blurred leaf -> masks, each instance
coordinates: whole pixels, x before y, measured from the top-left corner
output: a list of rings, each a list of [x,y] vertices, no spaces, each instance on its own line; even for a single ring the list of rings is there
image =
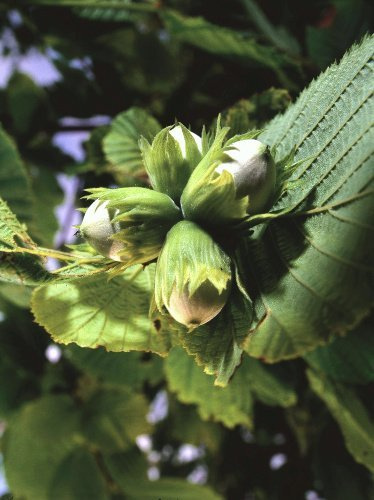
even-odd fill
[[[82,348],[75,345],[70,345],[66,353],[70,361],[82,370],[99,379],[107,383],[113,384],[124,385],[134,388],[140,388],[146,379],[152,385],[159,382],[162,372],[162,361],[158,356],[154,356],[149,360],[143,362],[141,353],[134,352],[122,353],[106,352],[103,348],[93,349],[95,350]]]
[[[325,18],[320,21],[320,27],[307,26],[306,35],[306,42],[309,54],[313,61],[315,61],[321,69],[324,69],[335,60],[341,57],[344,53],[353,43],[359,41],[362,36],[371,30],[370,22],[372,18],[373,10],[373,6],[363,0],[333,0],[329,2],[329,6],[325,13]]]
[[[150,115],[144,109],[133,107],[117,116],[113,121],[111,125],[110,131],[105,137],[103,141],[104,150],[107,160],[113,165],[108,168],[115,176],[125,180],[127,177],[131,177],[139,175],[145,175],[145,171],[139,146],[139,139],[142,136],[151,141],[161,128],[160,124]]]
[[[0,419],[11,419],[14,411],[38,394],[36,378],[34,379],[16,363],[2,352],[0,358]],[[2,349],[3,347],[3,340],[1,339]],[[11,372],[12,376],[8,377]]]
[[[31,293],[32,289],[30,287],[18,285],[10,283],[0,283],[0,296],[5,300],[17,306],[18,307],[28,309],[30,305]],[[1,277],[1,271],[0,274]]]
[[[215,423],[210,420],[206,421],[201,420],[196,407],[191,405],[183,405],[177,400],[169,400],[169,413],[167,419],[164,424],[168,434],[174,439],[182,443],[189,443],[198,446],[204,445],[213,454],[218,453],[224,433],[223,427],[219,423]]]
[[[22,73],[14,73],[8,83],[7,92],[7,97],[8,109],[12,119],[12,126],[15,132],[20,135],[30,134],[36,123],[40,128],[41,120],[45,120],[48,114],[47,109],[47,97],[43,89],[39,86],[28,76]]]
[[[187,355],[181,347],[174,347],[170,352],[165,362],[165,369],[169,387],[171,391],[176,392],[178,399],[184,403],[197,404],[199,414],[204,420],[211,419],[222,423],[227,427],[232,428],[239,424],[252,428],[252,398],[248,384],[249,371],[241,367],[234,376],[227,388],[215,387],[213,378],[205,374],[200,367],[196,365],[192,357]]]
[[[12,140],[0,126],[0,196],[6,200],[10,208],[22,222],[29,223],[32,219],[33,208],[32,201],[32,197],[29,180],[24,166],[20,158],[16,147]]]
[[[100,126],[94,129],[91,133],[89,138],[84,144],[86,151],[87,158],[86,163],[86,168],[94,169],[97,173],[101,173],[107,166],[107,160],[104,153],[103,146],[103,138],[107,135],[111,128],[108,124],[104,126]]]
[[[348,333],[345,337],[335,339],[331,344],[318,348],[304,356],[304,359],[315,369],[323,372],[333,379],[352,384],[365,384],[374,381],[374,347],[373,326],[372,319],[369,318],[353,331]]]
[[[242,346],[249,333],[249,329],[253,315],[252,304],[240,293],[238,289],[233,287],[229,300],[221,312],[212,320],[188,333],[185,327],[179,329],[179,340],[188,353],[195,357],[197,364],[202,366],[205,373],[216,376],[215,385],[225,387],[228,383],[231,377],[240,363],[243,350]]]
[[[157,6],[150,1],[139,2],[130,0],[34,0],[28,3],[44,5],[62,6],[81,7],[93,9],[114,10],[121,12],[153,12]]]
[[[277,372],[273,371],[272,366],[268,366],[253,358],[246,356],[239,370],[246,370],[250,376],[248,376],[249,386],[255,397],[267,405],[278,405],[286,407],[296,404],[297,400],[297,395],[295,390],[285,381],[281,378]]]
[[[314,450],[313,457],[313,468],[315,472],[316,482],[323,484],[323,497],[332,500],[365,500],[372,499],[374,491],[373,486],[372,476],[369,471],[354,461],[353,457],[347,452],[341,439],[334,439],[333,445],[329,439],[331,433],[336,434],[330,425],[323,432]]]
[[[75,447],[74,436],[78,429],[78,414],[71,399],[67,396],[54,396],[50,395],[34,401],[23,406],[19,414],[13,418],[8,427],[4,436],[4,445],[2,450],[4,455],[4,462],[7,480],[13,495],[33,500],[51,500],[49,493],[59,466]]]
[[[104,387],[95,392],[84,405],[82,419],[82,431],[85,437],[94,445],[103,452],[108,453],[125,450],[132,446],[137,436],[141,434],[148,434],[151,430],[151,426],[147,422],[145,418],[148,411],[148,404],[144,396],[139,394],[135,394],[127,388],[113,387]]]
[[[312,370],[308,370],[307,375],[312,388],[316,393],[325,403],[340,427],[346,443],[347,448],[357,461],[366,466],[369,470],[374,471],[374,444],[373,440],[374,430],[374,425],[366,409],[350,387],[334,382]]]
[[[87,7],[77,8],[75,10],[80,16],[94,20],[115,22],[128,21],[141,21],[146,13],[155,9],[156,5],[153,6],[151,1],[137,2],[130,0],[103,0],[85,0],[84,2],[81,0],[72,0],[78,4],[87,5]],[[101,6],[95,6],[96,3]]]
[[[300,46],[296,38],[283,26],[276,27],[271,24],[255,1],[251,0],[242,0],[247,13],[262,34],[276,47],[292,54],[300,54]]]
[[[112,30],[108,33],[97,38],[97,43],[101,50],[101,57],[111,64],[116,70],[122,84],[138,97],[135,102],[139,99],[139,95],[157,97],[156,109],[160,107],[160,96],[166,96],[174,90],[183,80],[185,72],[186,58],[181,55],[178,43],[172,43],[163,41],[159,31],[150,26],[143,31],[126,28]]]
[[[243,134],[252,129],[261,129],[267,121],[278,113],[285,111],[291,101],[291,97],[286,89],[271,88],[259,94],[255,94],[248,99],[241,99],[229,108],[224,111],[221,116],[221,126],[231,127],[227,137],[232,137],[238,134]]]
[[[259,139],[271,145],[277,145],[276,159],[280,159],[296,148],[295,161],[304,158],[314,158],[306,166],[301,164],[291,179],[297,181],[273,207],[272,212],[293,208],[296,214],[312,208],[310,215],[274,221],[268,226],[257,226],[241,256],[242,266],[246,268],[248,287],[256,298],[255,302],[256,320],[246,349],[253,357],[264,357],[268,362],[296,357],[324,343],[335,334],[342,334],[357,324],[367,313],[372,303],[374,240],[369,233],[373,230],[374,210],[372,193],[374,188],[373,177],[371,119],[373,109],[372,84],[369,77],[374,46],[374,37],[369,37],[349,52],[338,65],[332,66],[306,89],[285,114],[275,118]],[[314,216],[312,207],[319,207]]]
[[[159,336],[152,322],[148,317],[150,297],[153,288],[154,272],[153,266],[149,266],[144,270],[139,266],[132,266],[120,276],[109,280],[106,275],[84,278],[76,282],[46,285],[35,290],[32,301],[32,308],[36,321],[44,327],[52,336],[55,341],[65,344],[73,342],[82,347],[88,347],[95,348],[103,345],[107,350],[117,352],[135,350],[150,351],[165,355],[168,349],[168,339]]]
[[[33,233],[38,240],[44,245],[53,246],[54,238],[59,226],[54,210],[63,200],[63,193],[57,182],[55,175],[44,169],[42,170],[37,170],[33,177],[32,182],[33,191],[35,195],[34,200],[34,211],[35,217],[33,227]]]
[[[85,500],[109,500],[109,496],[106,490],[104,478],[93,456],[88,451],[81,449],[77,449],[67,456],[59,466],[49,492],[49,498],[59,500]]]
[[[207,486],[194,485],[185,480],[177,478],[168,478],[164,477],[156,481],[149,481],[146,475],[147,465],[145,460],[141,455],[139,451],[135,450],[129,452],[105,457],[105,462],[112,476],[120,486],[128,500],[145,500],[164,499],[193,500],[220,500],[222,497],[217,494]]]
[[[272,47],[261,45],[252,38],[230,29],[212,24],[201,17],[185,17],[175,11],[170,10],[162,11],[162,17],[170,34],[179,40],[214,54],[230,57],[232,59],[236,58],[240,61],[249,65],[261,66],[265,66],[274,70],[284,83],[287,80],[281,68],[290,64],[290,60]]]

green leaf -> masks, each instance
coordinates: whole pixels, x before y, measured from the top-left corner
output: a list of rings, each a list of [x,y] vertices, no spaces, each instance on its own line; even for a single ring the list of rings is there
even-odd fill
[[[32,219],[32,197],[29,180],[24,166],[20,158],[16,147],[12,140],[0,125],[0,195],[8,204],[10,208],[22,222],[30,223]],[[0,221],[3,219],[0,216]]]
[[[295,54],[299,54],[300,50],[300,46],[296,38],[290,34],[284,26],[276,27],[271,24],[255,1],[251,0],[242,0],[247,13],[262,34],[276,47],[284,51]]]
[[[220,500],[222,497],[217,494],[207,486],[194,485],[185,480],[177,478],[168,478],[164,477],[156,481],[149,481],[146,476],[147,465],[145,459],[138,450],[133,450],[128,452],[105,457],[105,463],[108,468],[111,475],[119,485],[125,494],[127,500],[149,500],[160,499],[197,500]]]
[[[37,170],[35,168],[36,173],[32,179],[32,187],[35,195],[33,211],[34,215],[34,220],[31,229],[34,236],[42,245],[53,246],[54,241],[54,237],[59,227],[54,211],[55,207],[63,201],[63,193],[57,182],[56,177],[54,174],[45,169]]]
[[[151,426],[147,422],[145,418],[148,411],[148,404],[144,396],[140,394],[134,394],[130,389],[123,387],[103,387],[95,392],[84,405],[82,419],[83,424],[82,431],[85,437],[94,445],[104,452],[109,453],[125,450],[132,446],[137,436],[141,434],[148,434],[151,430]]]
[[[2,449],[7,481],[12,492],[16,497],[34,500],[50,500],[49,492],[54,480],[59,466],[75,447],[74,436],[78,429],[78,414],[72,400],[68,396],[56,395],[50,395],[23,406],[19,414],[11,420],[4,436],[4,445]]]
[[[285,111],[292,100],[287,90],[273,87],[265,91],[254,95],[247,99],[241,99],[221,113],[221,126],[230,128],[228,136],[230,138],[236,135],[244,134],[253,129],[262,129],[266,123],[278,113]]]
[[[3,253],[0,257],[0,280],[9,283],[26,286],[37,286],[43,283],[50,281],[51,277],[50,273],[48,273],[42,265],[41,261],[34,256],[22,254]]]
[[[8,251],[16,247],[21,243],[31,243],[31,240],[27,234],[26,230],[24,225],[20,224],[16,217],[9,208],[6,202],[0,198],[0,251]]]
[[[224,434],[224,429],[219,423],[215,423],[211,421],[203,421],[200,417],[195,406],[182,404],[176,399],[169,397],[169,413],[165,425],[171,438],[182,443],[189,443],[198,446],[204,445],[212,454],[218,453],[221,445]]]
[[[70,500],[75,499],[106,500],[110,498],[106,490],[106,485],[102,474],[94,457],[87,451],[83,449],[77,449],[67,456],[57,469],[56,473],[49,492],[49,499]]]
[[[66,351],[66,355],[72,363],[85,372],[109,384],[124,385],[134,388],[140,388],[145,380],[152,384],[159,383],[162,370],[162,361],[160,357],[156,356],[152,356],[150,360],[142,360],[142,354],[137,352],[120,353],[108,352],[101,348],[95,350],[82,348],[72,344]]]
[[[293,208],[294,218],[273,221],[267,228],[264,224],[257,228],[239,257],[246,270],[248,288],[255,297],[256,320],[246,348],[251,355],[273,361],[295,357],[325,343],[333,334],[343,334],[357,324],[367,313],[372,303],[374,240],[372,236],[374,215],[373,196],[369,194],[373,188],[372,137],[370,133],[374,101],[370,96],[372,89],[370,75],[374,45],[374,36],[363,40],[362,44],[352,48],[339,65],[332,66],[305,90],[294,105],[283,115],[275,118],[260,139],[276,147],[277,161],[296,148],[295,161],[305,158],[314,158],[311,162],[301,164],[290,179],[298,182],[295,188],[290,188],[271,210],[276,211]]]
[[[129,0],[103,0],[86,0],[85,2],[81,2],[82,6],[86,3],[87,7],[78,7],[74,9],[76,13],[82,17],[89,19],[100,21],[118,22],[125,21],[140,21],[144,18],[144,14],[149,5],[151,13],[152,9],[151,4],[136,2],[136,3]],[[139,11],[135,10],[139,6]],[[141,10],[143,6],[145,10]]]
[[[319,24],[328,23],[332,24],[318,27],[311,26],[307,26],[306,31],[306,44],[309,55],[314,62],[322,69],[324,69],[335,60],[341,57],[344,53],[354,42],[359,40],[364,34],[371,31],[370,23],[372,12],[372,7],[369,3],[362,0],[332,0],[326,12],[326,18],[321,20]],[[328,20],[331,15],[331,21]]]
[[[365,384],[374,381],[374,340],[372,332],[372,319],[369,318],[353,331],[348,333],[344,338],[336,338],[331,344],[318,348],[304,356],[304,359],[315,369],[323,372],[334,380],[355,384]]]
[[[19,135],[30,134],[35,126],[39,127],[44,125],[41,121],[48,117],[47,106],[47,96],[43,88],[39,86],[28,76],[25,74],[15,72],[9,81],[6,91],[8,108],[12,121],[12,129]]]
[[[286,381],[282,379],[278,370],[274,371],[272,366],[268,366],[261,362],[253,358],[246,356],[239,370],[245,369],[250,376],[248,377],[250,390],[253,392],[254,396],[262,402],[268,405],[278,405],[284,407],[288,407],[297,403],[297,395],[295,389]]]
[[[32,290],[31,287],[23,286],[16,285],[11,283],[0,283],[0,294],[1,298],[14,305],[20,308],[28,309],[30,305],[31,293]],[[1,270],[0,275],[1,277]]]
[[[206,374],[216,374],[215,385],[225,387],[233,374],[240,363],[243,351],[242,346],[249,333],[249,326],[251,322],[253,313],[252,304],[234,287],[227,303],[221,313],[208,323],[197,328],[189,333],[184,330],[179,330],[179,340],[188,353],[194,356],[198,365],[202,365]]]
[[[73,342],[82,347],[88,347],[95,348],[102,345],[109,351],[122,351],[139,350],[156,352],[164,355],[168,349],[168,339],[164,337],[159,337],[155,328],[148,316],[150,297],[153,286],[154,266],[149,266],[143,271],[140,265],[129,269],[120,276],[109,280],[106,275],[93,276],[68,283],[58,283],[40,287],[34,292],[32,300],[32,308],[36,321],[48,331],[56,342],[67,344]]]
[[[174,347],[170,352],[165,362],[165,368],[168,384],[171,391],[176,392],[178,399],[184,403],[197,404],[199,414],[204,420],[211,419],[222,423],[227,427],[232,428],[239,424],[252,427],[252,410],[253,400],[248,385],[248,378],[249,372],[241,367],[234,376],[228,387],[223,388],[215,386],[213,377],[207,375],[197,366],[192,357],[188,356],[181,347]]]
[[[307,373],[310,384],[313,390],[325,403],[340,427],[346,443],[347,448],[357,461],[366,466],[369,470],[374,471],[374,444],[373,440],[374,430],[374,425],[365,407],[350,388],[341,384],[334,382],[326,377],[308,369]]]
[[[26,286],[35,286],[56,280],[62,282],[78,279],[94,273],[107,271],[103,264],[103,259],[91,258],[83,258],[84,263],[80,264],[80,256],[75,257],[67,253],[58,251],[41,248],[36,246],[27,233],[24,225],[20,224],[16,217],[10,210],[5,202],[0,197],[0,252],[4,252],[0,257],[0,281]],[[47,272],[43,265],[41,258],[48,256],[64,260],[78,261],[61,268],[56,273],[51,273]],[[99,263],[99,267],[94,266]]]
[[[112,122],[110,132],[104,137],[103,144],[104,151],[107,159],[112,165],[109,169],[116,177],[125,178],[129,175],[135,177],[145,173],[139,145],[139,140],[142,135],[148,140],[152,141],[154,136],[160,131],[161,127],[157,120],[141,108],[133,107],[118,115]]]
[[[161,13],[170,34],[180,41],[193,45],[201,49],[215,54],[237,59],[245,64],[268,67],[272,69],[284,80],[284,75],[281,68],[291,63],[288,58],[273,48],[260,44],[252,38],[230,29],[212,24],[201,17],[186,17],[172,10],[167,10]]]

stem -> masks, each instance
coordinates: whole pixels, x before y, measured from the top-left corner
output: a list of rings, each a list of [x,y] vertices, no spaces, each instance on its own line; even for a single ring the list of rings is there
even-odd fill
[[[346,204],[374,193],[374,190],[367,190],[340,201],[327,205],[321,207],[317,207],[303,212],[298,212],[285,215],[287,216],[300,216],[311,215],[321,213],[335,208]]]
[[[46,248],[38,247],[36,249],[24,247],[18,247],[9,251],[12,253],[27,253],[35,255],[49,257],[54,258],[65,261],[87,261],[87,258],[85,258],[75,255],[56,250]],[[97,260],[97,258],[92,258],[91,261]]]

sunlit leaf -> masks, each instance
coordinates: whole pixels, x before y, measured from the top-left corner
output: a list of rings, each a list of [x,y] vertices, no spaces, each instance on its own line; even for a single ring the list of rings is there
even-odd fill
[[[88,347],[95,348],[103,345],[107,350],[117,352],[134,350],[151,351],[166,355],[168,348],[168,339],[159,335],[148,315],[150,299],[153,285],[153,266],[149,266],[144,270],[139,266],[130,268],[120,276],[109,280],[107,275],[101,275],[84,278],[75,282],[50,284],[39,288],[33,293],[32,308],[36,321],[44,327],[52,336],[55,341],[66,344],[73,342],[82,347]]]

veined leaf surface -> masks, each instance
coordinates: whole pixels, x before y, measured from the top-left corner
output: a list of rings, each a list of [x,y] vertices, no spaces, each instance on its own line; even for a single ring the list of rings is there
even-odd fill
[[[374,37],[366,37],[360,45],[354,46],[338,65],[333,65],[304,91],[294,105],[283,115],[275,118],[260,138],[270,145],[277,145],[277,160],[296,148],[295,160],[313,158],[312,162],[297,169],[292,178],[298,184],[286,192],[272,210],[294,207],[293,217],[272,222],[267,228],[263,225],[257,228],[244,253],[248,272],[247,283],[255,296],[256,320],[246,348],[249,354],[272,361],[296,357],[324,343],[334,334],[342,334],[357,324],[368,312],[373,300],[374,240],[374,178],[372,118],[374,111],[374,100],[372,96]],[[301,216],[301,212],[314,209],[316,214]]]
[[[149,266],[144,270],[139,266],[130,268],[120,276],[109,280],[107,275],[84,278],[76,282],[66,283],[57,283],[40,287],[34,291],[32,302],[32,309],[37,322],[43,326],[52,336],[56,342],[67,344],[73,342],[82,347],[94,347],[103,346],[109,351],[126,351],[135,350],[150,351],[165,355],[168,349],[168,339],[159,336],[156,329],[148,316],[151,291],[153,286],[154,266]]]
[[[142,135],[151,141],[156,134],[160,131],[161,127],[155,118],[150,115],[144,110],[140,108],[133,107],[118,115],[111,124],[111,130],[105,137],[103,141],[104,151],[108,161],[113,165],[110,169],[116,176],[129,176],[138,174],[144,171],[144,167],[139,146],[139,140]]]

